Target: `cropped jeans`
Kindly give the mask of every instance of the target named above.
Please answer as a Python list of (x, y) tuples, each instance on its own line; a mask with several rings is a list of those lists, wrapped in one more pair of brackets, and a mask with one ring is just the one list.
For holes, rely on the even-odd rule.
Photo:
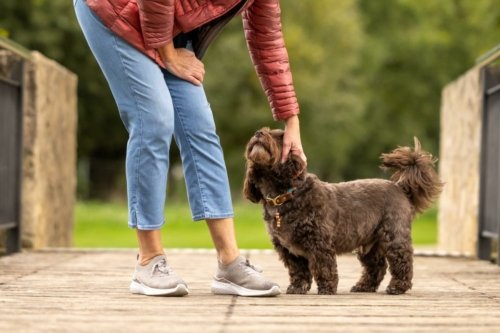
[(164, 211), (171, 140), (173, 136), (180, 151), (189, 202), (193, 220), (225, 218), (233, 216), (231, 197), (226, 168), (211, 109), (202, 86), (196, 86), (171, 74), (160, 67), (152, 60), (109, 30), (82, 0), (73, 0), (77, 18), (88, 44), (98, 63), (109, 85), (119, 111), (120, 117), (129, 135), (126, 153), (126, 171), (129, 218), (128, 225), (141, 230), (155, 230), (161, 228), (164, 223)]

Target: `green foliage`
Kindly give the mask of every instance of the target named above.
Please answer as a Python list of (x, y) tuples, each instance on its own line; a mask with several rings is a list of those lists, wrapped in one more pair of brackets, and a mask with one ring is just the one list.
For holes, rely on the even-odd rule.
[[(356, 88), (359, 84), (360, 79), (352, 74), (359, 61), (359, 56), (363, 38), (355, 1), (350, 0), (335, 1), (335, 10), (328, 10), (332, 3), (327, 0), (313, 1), (281, 1), (283, 30), (293, 73), (295, 85), (301, 108), (301, 123), (303, 135), (303, 143), (309, 156), (309, 167), (314, 171), (325, 177), (337, 178), (348, 163), (348, 152), (357, 140), (351, 133), (362, 129), (360, 119), (363, 109), (363, 102), (356, 97)], [(244, 165), (243, 156), (244, 146), (255, 130), (263, 126), (274, 127), (282, 127), (281, 123), (273, 121), (268, 104), (249, 58), (243, 34), (241, 20), (234, 20), (210, 48), (205, 60), (207, 70), (205, 86), (209, 97), (225, 152), (233, 188), (237, 188), (242, 182)]]
[(78, 93), (79, 97), (78, 104), (79, 114), (78, 125), (79, 129), (78, 140), (79, 156), (92, 156), (123, 157), (124, 147), (126, 143), (126, 133), (121, 123), (109, 89), (101, 72), (87, 45), (76, 19), (73, 8), (73, 0), (1, 0), (0, 5), (0, 31), (6, 31), (10, 38), (27, 48), (38, 51), (62, 64), (78, 75), (79, 79)]
[(361, 122), (364, 110), (364, 101), (358, 98), (362, 77), (356, 74), (356, 70), (360, 63), (360, 57), (365, 38), (355, 0), (336, 1), (333, 7), (331, 1), (318, 1), (282, 2), (291, 5), (288, 12), (284, 7), (283, 18), (285, 29), (288, 23), (291, 28), (290, 34), (285, 30), (292, 63), (295, 82), (301, 108), (301, 121), (304, 147), (308, 156), (309, 168), (323, 179), (333, 180), (342, 178), (343, 170), (349, 167), (349, 152), (358, 141), (357, 133), (366, 125)]
[[(127, 210), (126, 205), (118, 203), (84, 202), (78, 202), (76, 208), (74, 241), (76, 247), (136, 247), (137, 243), (134, 232), (127, 225)], [(188, 205), (175, 202), (169, 205), (165, 211), (166, 219), (166, 224), (162, 230), (163, 245), (168, 248), (212, 248), (213, 246), (208, 230), (204, 222), (192, 222)], [(238, 243), (241, 248), (256, 249), (265, 249), (273, 247), (265, 230), (260, 205), (243, 202), (238, 202), (235, 206), (235, 226)], [(435, 244), (437, 236), (436, 219), (436, 210), (432, 209), (417, 218), (413, 224), (413, 241), (415, 245), (424, 245)]]
[[(127, 225), (127, 210), (126, 205), (119, 203), (78, 202), (76, 208), (76, 219), (74, 241), (76, 247), (133, 247), (137, 246), (135, 234)], [(189, 207), (185, 204), (174, 202), (169, 204), (165, 212), (166, 218), (166, 223), (162, 230), (163, 245), (170, 248), (212, 248), (213, 246), (208, 229), (205, 222), (192, 222)], [(245, 203), (235, 205), (236, 231), (238, 243), (241, 248), (270, 248), (271, 244), (265, 230), (259, 206)]]
[(351, 160), (359, 162), (343, 174), (348, 178), (373, 175), (372, 171), (381, 152), (388, 151), (398, 145), (412, 144), (414, 134), (419, 137), (425, 149), (438, 155), (440, 97), (442, 88), (473, 65), (477, 57), (499, 43), (500, 25), (500, 8), (497, 1), (453, 0), (438, 1), (432, 0), (387, 0), (381, 1), (359, 0), (359, 6), (364, 28), (368, 36), (363, 52), (363, 61), (359, 73), (365, 76), (365, 88), (361, 96), (366, 102), (363, 139), (351, 153)]

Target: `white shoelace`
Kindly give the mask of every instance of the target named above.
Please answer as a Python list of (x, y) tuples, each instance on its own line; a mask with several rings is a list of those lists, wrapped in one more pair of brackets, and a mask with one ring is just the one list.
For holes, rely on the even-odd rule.
[(160, 277), (165, 276), (169, 276), (172, 271), (172, 270), (168, 265), (166, 261), (167, 260), (162, 259), (153, 265), (151, 272), (151, 276), (153, 276), (154, 275), (156, 271), (158, 271)]

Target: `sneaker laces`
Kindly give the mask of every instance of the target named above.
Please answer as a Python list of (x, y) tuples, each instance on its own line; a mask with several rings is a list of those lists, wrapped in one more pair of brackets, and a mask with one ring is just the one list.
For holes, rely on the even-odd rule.
[(151, 277), (152, 276), (156, 273), (154, 272), (158, 272), (160, 277), (170, 275), (171, 272), (172, 274), (172, 270), (168, 265), (165, 259), (162, 259), (153, 265), (151, 273)]
[(243, 263), (242, 263), (247, 269), (247, 267), (251, 269), (252, 270), (246, 269), (245, 270), (251, 274), (262, 273), (263, 271), (260, 267), (252, 265), (248, 259), (245, 259), (247, 260)]

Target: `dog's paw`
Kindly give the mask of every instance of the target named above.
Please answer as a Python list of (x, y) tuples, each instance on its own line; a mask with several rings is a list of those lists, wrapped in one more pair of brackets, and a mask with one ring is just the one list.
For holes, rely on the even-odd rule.
[(376, 292), (377, 288), (377, 287), (370, 286), (364, 285), (359, 285), (357, 284), (352, 287), (350, 291), (353, 292), (357, 292), (361, 293), (366, 292)]
[(399, 288), (392, 286), (388, 286), (386, 289), (386, 293), (392, 295), (398, 295), (403, 294), (408, 290)]
[(333, 295), (337, 293), (336, 289), (326, 288), (321, 288), (319, 289), (318, 290), (318, 295)]
[(403, 294), (410, 289), (411, 289), (412, 285), (411, 282), (396, 280), (392, 280), (389, 284), (386, 289), (386, 293), (392, 295), (396, 295)]
[(289, 285), (286, 292), (288, 294), (306, 294), (308, 290), (307, 288), (299, 286)]

